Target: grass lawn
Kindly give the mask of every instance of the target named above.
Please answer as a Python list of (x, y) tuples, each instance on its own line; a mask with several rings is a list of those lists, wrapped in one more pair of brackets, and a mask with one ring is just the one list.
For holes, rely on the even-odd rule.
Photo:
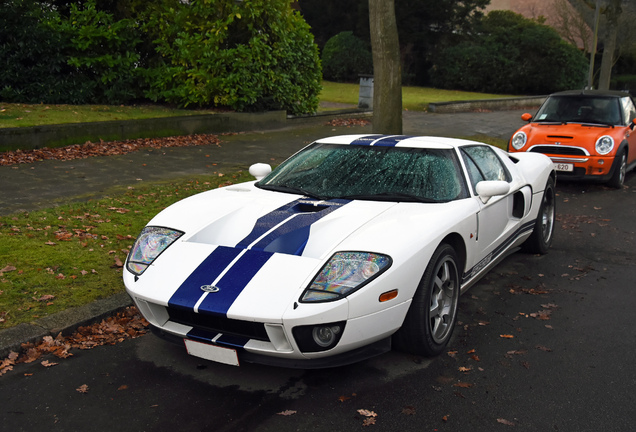
[(0, 217), (0, 329), (31, 321), (68, 308), (85, 304), (97, 299), (107, 297), (124, 289), (122, 278), (122, 265), (139, 232), (154, 215), (167, 206), (188, 196), (215, 188), (222, 184), (238, 183), (254, 179), (246, 172), (238, 172), (221, 177), (203, 176), (169, 183), (137, 184), (134, 188), (113, 190), (109, 198), (65, 205), (56, 208), (4, 217)]
[[(214, 110), (177, 109), (159, 105), (119, 106), (97, 105), (18, 104), (0, 102), (0, 128), (23, 127), (50, 124), (77, 123), (116, 120), (125, 120), (214, 113)], [(436, 102), (501, 98), (513, 96), (456, 91), (419, 87), (403, 87), (403, 106), (405, 110), (422, 111), (427, 109), (429, 103)], [(359, 84), (343, 83), (338, 83), (323, 81), (323, 89), (319, 96), (321, 102), (331, 102), (348, 104), (358, 106)]]

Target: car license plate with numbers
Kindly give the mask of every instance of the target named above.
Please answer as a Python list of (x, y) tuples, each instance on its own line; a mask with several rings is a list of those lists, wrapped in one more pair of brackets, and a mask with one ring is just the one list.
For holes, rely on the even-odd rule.
[(558, 171), (572, 172), (574, 168), (574, 164), (568, 163), (554, 163), (554, 168), (557, 172)]
[(188, 354), (212, 361), (230, 365), (239, 366), (238, 356), (236, 350), (203, 343), (187, 339), (184, 339), (184, 341)]

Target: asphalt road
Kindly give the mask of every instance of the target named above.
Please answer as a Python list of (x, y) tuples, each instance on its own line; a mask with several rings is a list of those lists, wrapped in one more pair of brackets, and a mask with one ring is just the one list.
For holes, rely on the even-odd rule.
[[(431, 360), (393, 352), (347, 367), (314, 371), (293, 370), (246, 364), (238, 368), (210, 363), (188, 356), (183, 349), (148, 335), (116, 345), (74, 352), (74, 356), (48, 368), (38, 362), (20, 365), (0, 378), (0, 426), (6, 431), (76, 431), (80, 430), (155, 431), (178, 430), (205, 431), (344, 431), (365, 430), (360, 409), (372, 411), (377, 415), (369, 430), (394, 431), (633, 431), (636, 418), (636, 372), (630, 361), (636, 357), (636, 336), (632, 325), (636, 303), (634, 292), (635, 266), (636, 173), (629, 173), (625, 188), (619, 191), (592, 184), (557, 184), (558, 225), (552, 249), (546, 256), (512, 254), (460, 299), (459, 323), (447, 352)], [(84, 384), (89, 388), (85, 394), (75, 390)]]

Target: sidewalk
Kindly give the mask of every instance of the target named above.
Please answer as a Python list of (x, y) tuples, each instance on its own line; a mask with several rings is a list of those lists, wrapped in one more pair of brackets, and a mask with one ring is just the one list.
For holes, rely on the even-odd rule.
[[(325, 124), (331, 119), (327, 117), (319, 122), (302, 122), (297, 126), (274, 131), (242, 133), (223, 137), (220, 146), (210, 146), (149, 149), (121, 156), (98, 157), (69, 161), (52, 160), (29, 164), (10, 166), (0, 166), (0, 216), (51, 207), (73, 200), (86, 200), (103, 196), (113, 186), (128, 186), (143, 181), (167, 180), (201, 174), (247, 169), (252, 163), (263, 162), (276, 165), (295, 152), (318, 138), (334, 135), (371, 133), (371, 126), (335, 127)], [(508, 139), (517, 128), (524, 124), (520, 117), (524, 110), (444, 114), (403, 112), (403, 132), (407, 135), (432, 135), (464, 138), (482, 136)], [(0, 358), (4, 357), (12, 350), (17, 350), (22, 342), (37, 340), (45, 335), (72, 330), (89, 322), (97, 320), (131, 304), (126, 293), (42, 319), (36, 323), (20, 325), (0, 331)]]

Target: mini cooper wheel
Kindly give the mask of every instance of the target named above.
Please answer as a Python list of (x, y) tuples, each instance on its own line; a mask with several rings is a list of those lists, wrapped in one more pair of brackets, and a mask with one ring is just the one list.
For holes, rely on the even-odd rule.
[(394, 337), (394, 342), (397, 348), (403, 351), (419, 355), (432, 356), (440, 354), (446, 347), (451, 337), (456, 321), (460, 287), (457, 253), (449, 244), (441, 244), (434, 253), (414, 296), (413, 300), (402, 327)]
[(626, 174), (627, 166), (627, 159), (626, 154), (623, 149), (616, 158), (616, 166), (612, 175), (612, 176), (608, 182), (608, 185), (614, 188), (621, 189), (623, 186)]
[(532, 234), (523, 244), (523, 248), (526, 252), (533, 253), (543, 254), (547, 253), (552, 242), (554, 231), (554, 226), (556, 218), (556, 206), (554, 180), (550, 177), (545, 188), (539, 211)]

